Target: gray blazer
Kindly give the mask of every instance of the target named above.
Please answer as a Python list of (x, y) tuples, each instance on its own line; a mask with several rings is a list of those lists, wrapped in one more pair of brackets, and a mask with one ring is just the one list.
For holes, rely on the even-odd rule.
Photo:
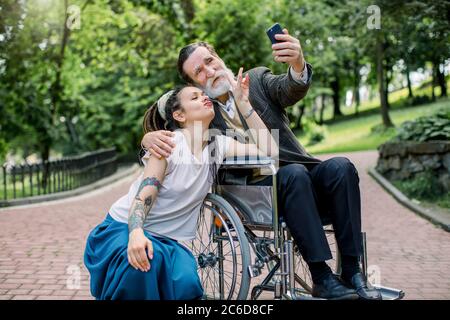
[[(285, 165), (291, 163), (299, 163), (307, 165), (314, 165), (322, 161), (309, 155), (304, 148), (299, 142), (289, 126), (289, 120), (285, 108), (294, 104), (305, 96), (311, 83), (312, 73), (312, 68), (310, 64), (307, 64), (308, 72), (308, 79), (306, 85), (297, 83), (292, 77), (290, 72), (280, 75), (273, 75), (270, 69), (263, 67), (258, 67), (248, 71), (250, 79), (249, 98), (251, 104), (255, 110), (269, 129), (279, 129), (279, 149), (280, 165)], [(211, 123), (211, 127), (219, 129), (225, 134), (225, 130), (228, 128), (220, 111), (220, 107), (218, 103), (214, 101), (215, 117)], [(242, 117), (241, 120), (245, 121)]]

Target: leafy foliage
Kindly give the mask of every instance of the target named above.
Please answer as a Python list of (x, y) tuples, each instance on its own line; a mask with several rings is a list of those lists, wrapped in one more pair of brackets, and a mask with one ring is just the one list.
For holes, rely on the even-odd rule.
[(307, 136), (308, 141), (308, 146), (311, 146), (319, 143), (325, 139), (327, 134), (327, 131), (326, 126), (321, 126), (317, 124), (313, 121), (309, 120), (304, 122), (304, 130)]
[[(343, 103), (347, 90), (354, 90), (363, 84), (372, 92), (377, 83), (375, 71), (375, 32), (366, 28), (367, 8), (373, 2), (381, 8), (383, 30), (386, 48), (385, 66), (395, 86), (393, 65), (402, 60), (410, 71), (442, 65), (448, 57), (449, 45), (448, 1), (364, 1), (260, 0), (70, 0), (30, 0), (26, 1), (2, 0), (0, 4), (0, 160), (2, 163), (7, 152), (21, 158), (34, 154), (45, 158), (48, 150), (54, 155), (66, 155), (115, 145), (122, 154), (136, 153), (142, 135), (141, 122), (145, 109), (163, 93), (179, 81), (176, 64), (179, 49), (191, 41), (205, 40), (214, 45), (219, 54), (234, 72), (242, 65), (245, 69), (263, 65), (271, 68), (275, 74), (287, 72), (287, 65), (273, 62), (270, 43), (264, 31), (276, 21), (288, 29), (290, 34), (300, 39), (306, 60), (313, 65), (313, 84), (308, 94), (301, 103), (305, 108), (305, 116), (312, 118), (322, 111), (317, 102), (321, 97), (325, 109), (329, 103)], [(66, 3), (77, 6), (81, 11), (80, 29), (66, 30), (67, 12)], [(287, 109), (288, 115), (294, 124), (301, 124), (299, 104)], [(326, 130), (313, 127), (316, 142), (324, 138)], [(419, 103), (425, 98), (418, 97), (410, 99), (412, 104)]]
[(450, 140), (450, 109), (444, 109), (432, 116), (428, 116), (420, 117), (412, 121), (405, 121), (398, 129), (397, 135), (393, 139), (397, 141), (414, 141), (421, 142), (439, 140)]
[(418, 174), (413, 178), (406, 180), (401, 181), (399, 180), (393, 182), (395, 186), (403, 192), (409, 197), (414, 199), (423, 200), (436, 203), (438, 205), (445, 208), (450, 208), (450, 194), (446, 192), (440, 183), (438, 178), (434, 172), (430, 171), (426, 171)]

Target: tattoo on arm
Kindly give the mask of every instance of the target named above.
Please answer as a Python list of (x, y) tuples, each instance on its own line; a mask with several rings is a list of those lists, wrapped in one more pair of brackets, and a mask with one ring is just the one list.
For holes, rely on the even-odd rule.
[(141, 183), (137, 192), (136, 198), (140, 197), (140, 193), (144, 187), (149, 186), (149, 185), (152, 186), (156, 187), (157, 191), (159, 191), (161, 184), (159, 180), (155, 177), (146, 177)]
[(159, 191), (161, 184), (159, 180), (155, 177), (146, 177), (141, 183), (136, 194), (134, 203), (130, 211), (130, 214), (128, 220), (128, 228), (130, 232), (137, 228), (143, 228), (144, 223), (147, 216), (153, 204), (153, 199), (151, 195), (148, 196), (141, 200), (141, 193), (143, 189), (147, 186), (153, 186)]

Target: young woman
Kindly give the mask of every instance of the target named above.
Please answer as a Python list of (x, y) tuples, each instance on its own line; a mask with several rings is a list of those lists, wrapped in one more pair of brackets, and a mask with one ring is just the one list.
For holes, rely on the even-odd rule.
[[(259, 133), (259, 143), (245, 145), (223, 135), (217, 135), (208, 144), (207, 134), (210, 123), (214, 116), (213, 104), (200, 89), (192, 86), (184, 86), (171, 91), (160, 98), (156, 104), (147, 111), (144, 121), (144, 130), (175, 130), (174, 138), (175, 148), (172, 154), (166, 158), (157, 158), (147, 153), (144, 157), (145, 168), (143, 173), (131, 186), (128, 193), (113, 204), (105, 220), (92, 230), (88, 238), (84, 258), (85, 264), (91, 275), (91, 294), (98, 299), (197, 299), (202, 297), (203, 292), (197, 272), (196, 262), (191, 252), (177, 241), (194, 239), (200, 207), (213, 182), (213, 178), (224, 158), (229, 156), (252, 155), (276, 156), (278, 147), (267, 129)], [(248, 115), (249, 126), (256, 128), (265, 128), (264, 123), (252, 109), (248, 99), (249, 80), (248, 76), (242, 79), (242, 67), (236, 80), (229, 78), (237, 106), (243, 114)]]

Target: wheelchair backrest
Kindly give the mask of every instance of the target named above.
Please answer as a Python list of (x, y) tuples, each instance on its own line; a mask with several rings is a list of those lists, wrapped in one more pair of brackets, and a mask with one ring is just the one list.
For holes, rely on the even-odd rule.
[(242, 222), (246, 225), (258, 228), (270, 229), (273, 225), (273, 189), (272, 185), (252, 185), (252, 181), (264, 179), (267, 175), (267, 169), (264, 176), (259, 175), (260, 171), (266, 169), (270, 166), (272, 160), (262, 159), (245, 159), (245, 163), (240, 159), (227, 160), (221, 167), (218, 176), (218, 182), (214, 189), (220, 195), (236, 208), (239, 214), (241, 214)]

